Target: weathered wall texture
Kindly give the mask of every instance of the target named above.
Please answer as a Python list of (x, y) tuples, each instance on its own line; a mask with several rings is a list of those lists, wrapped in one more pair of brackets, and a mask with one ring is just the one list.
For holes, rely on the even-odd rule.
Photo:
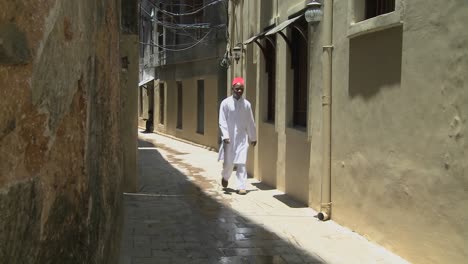
[(464, 263), (468, 255), (468, 214), (466, 209), (468, 200), (467, 147), (465, 138), (468, 107), (468, 34), (465, 28), (468, 21), (468, 6), (464, 0), (439, 1), (404, 1), (401, 26), (388, 29), (352, 38), (347, 38), (346, 1), (335, 3), (334, 26), (333, 132), (332, 165), (333, 183), (332, 187), (333, 217), (337, 222), (344, 224), (415, 263)]
[[(0, 13), (0, 44), (0, 63), (0, 191), (0, 263), (115, 263), (119, 244), (122, 177), (122, 155), (120, 125), (120, 79), (119, 32), (120, 0), (95, 1), (91, 0), (73, 1), (44, 0), (40, 1), (3, 1)], [(12, 51), (8, 43), (12, 34), (19, 37), (13, 38), (13, 46), (20, 48)]]

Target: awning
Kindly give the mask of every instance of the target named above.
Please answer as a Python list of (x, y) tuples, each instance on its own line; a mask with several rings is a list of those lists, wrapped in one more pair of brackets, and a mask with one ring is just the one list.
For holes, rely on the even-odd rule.
[(299, 16), (292, 18), (283, 22), (277, 26), (273, 28), (264, 34), (267, 36), (272, 35), (276, 33), (281, 31), (296, 21), (302, 17), (304, 15), (299, 15)]
[(244, 41), (243, 43), (244, 45), (252, 43), (254, 41), (259, 38), (263, 37), (265, 35), (265, 31), (260, 33), (259, 33)]
[(149, 82), (154, 80), (154, 77), (149, 77), (151, 78), (148, 78), (142, 81), (140, 81), (138, 86), (140, 86), (144, 85)]

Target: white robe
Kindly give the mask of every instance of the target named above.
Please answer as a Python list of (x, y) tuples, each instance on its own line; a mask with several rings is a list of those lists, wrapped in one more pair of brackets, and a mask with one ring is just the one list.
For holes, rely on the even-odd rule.
[(250, 102), (243, 98), (236, 100), (232, 95), (222, 101), (219, 113), (219, 125), (222, 135), (222, 139), (230, 139), (230, 143), (226, 144), (222, 143), (220, 148), (218, 160), (223, 160), (227, 164), (246, 164), (247, 154), (249, 145), (249, 141), (257, 141), (256, 129)]

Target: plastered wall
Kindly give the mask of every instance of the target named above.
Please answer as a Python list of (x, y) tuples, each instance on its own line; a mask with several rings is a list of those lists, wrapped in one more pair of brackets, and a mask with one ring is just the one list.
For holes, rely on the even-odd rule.
[[(276, 43), (276, 56), (277, 60), (276, 71), (276, 110), (275, 122), (271, 124), (266, 122), (267, 97), (267, 75), (265, 71), (265, 59), (259, 48), (253, 43), (248, 46), (248, 50), (252, 49), (255, 53), (255, 59), (246, 58), (244, 62), (247, 75), (251, 72), (250, 68), (257, 68), (258, 78), (256, 90), (258, 94), (257, 107), (259, 112), (257, 116), (257, 122), (259, 138), (259, 144), (255, 161), (258, 167), (255, 177), (259, 178), (294, 197), (306, 204), (309, 202), (309, 161), (310, 145), (307, 130), (292, 128), (292, 116), (293, 72), (290, 66), (290, 51), (284, 40), (278, 36)], [(262, 31), (268, 26), (281, 23), (305, 7), (306, 1), (263, 1), (259, 6), (257, 25), (249, 28), (244, 28), (243, 32), (249, 32), (250, 35), (243, 34), (244, 40)], [(269, 164), (275, 164), (274, 168)], [(288, 30), (283, 31), (288, 34)]]
[[(182, 129), (177, 129), (177, 85), (176, 81), (166, 81), (167, 102), (166, 113), (167, 117), (165, 130), (167, 134), (191, 141), (211, 148), (218, 149), (218, 105), (217, 100), (218, 95), (217, 76), (198, 76), (200, 77), (181, 80), (183, 89), (183, 125)], [(205, 113), (204, 117), (205, 121), (204, 134), (197, 133), (197, 80), (204, 80), (205, 98)]]
[[(466, 85), (468, 35), (463, 28), (468, 22), (468, 7), (464, 1), (410, 1), (396, 0), (396, 12), (350, 26), (363, 18), (363, 0), (334, 1), (333, 37), (332, 124), (332, 219), (348, 227), (415, 263), (463, 263), (467, 256), (468, 235), (466, 206), (468, 197), (467, 187), (465, 133), (468, 92)], [(288, 66), (290, 55), (282, 38), (277, 37), (276, 100), (276, 121), (274, 125), (263, 123), (262, 116), (265, 112), (265, 78), (263, 56), (255, 44), (249, 44), (246, 51), (255, 53), (251, 59), (247, 55), (241, 63), (232, 65), (230, 76), (248, 72), (254, 67), (257, 72), (257, 116), (259, 143), (255, 157), (256, 168), (254, 176), (319, 210), (322, 170), (322, 76), (322, 26), (309, 27), (309, 118), (306, 132), (290, 128), (292, 74)], [(256, 8), (250, 1), (241, 1), (230, 10), (235, 12), (231, 29), (232, 43), (242, 42), (272, 23), (281, 23), (305, 5), (306, 1), (261, 1), (257, 12), (243, 10)], [(240, 24), (238, 17), (257, 13), (256, 24)], [(274, 174), (265, 167), (268, 163), (275, 163)]]
[(347, 38), (346, 1), (335, 2), (334, 27), (333, 82), (332, 187), (333, 217), (336, 221), (353, 229), (409, 260), (416, 263), (463, 263), (468, 255), (468, 214), (465, 209), (468, 199), (467, 185), (468, 181), (466, 144), (464, 139), (468, 96), (467, 84), (468, 56), (468, 33), (463, 29), (468, 21), (468, 7), (464, 1), (416, 1), (400, 2), (404, 8), (401, 12), (402, 22), (400, 26), (352, 38)]

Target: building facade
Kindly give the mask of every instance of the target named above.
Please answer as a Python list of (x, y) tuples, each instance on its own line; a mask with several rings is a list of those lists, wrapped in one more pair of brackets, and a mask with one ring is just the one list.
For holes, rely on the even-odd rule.
[(232, 0), (229, 4), (229, 47), (233, 53), (240, 50), (238, 63), (233, 61), (228, 71), (228, 81), (235, 76), (244, 76), (246, 80), (246, 95), (254, 107), (258, 133), (258, 146), (250, 152), (249, 174), (320, 211), (323, 219), (331, 218), (415, 263), (463, 263), (468, 256), (468, 211), (464, 209), (468, 200), (467, 146), (465, 139), (468, 104), (467, 76), (468, 66), (468, 32), (462, 28), (468, 21), (468, 5), (463, 1), (382, 0), (266, 1)]
[(150, 0), (141, 0), (141, 19), (153, 27), (145, 26), (145, 22), (140, 23), (140, 32), (144, 32), (140, 37), (141, 50), (140, 73), (140, 96), (139, 100), (140, 126), (144, 127), (149, 110), (152, 110), (155, 131), (191, 141), (214, 149), (218, 149), (218, 109), (219, 103), (226, 95), (226, 68), (220, 65), (226, 50), (227, 1), (221, 0), (182, 0), (178, 1)]

